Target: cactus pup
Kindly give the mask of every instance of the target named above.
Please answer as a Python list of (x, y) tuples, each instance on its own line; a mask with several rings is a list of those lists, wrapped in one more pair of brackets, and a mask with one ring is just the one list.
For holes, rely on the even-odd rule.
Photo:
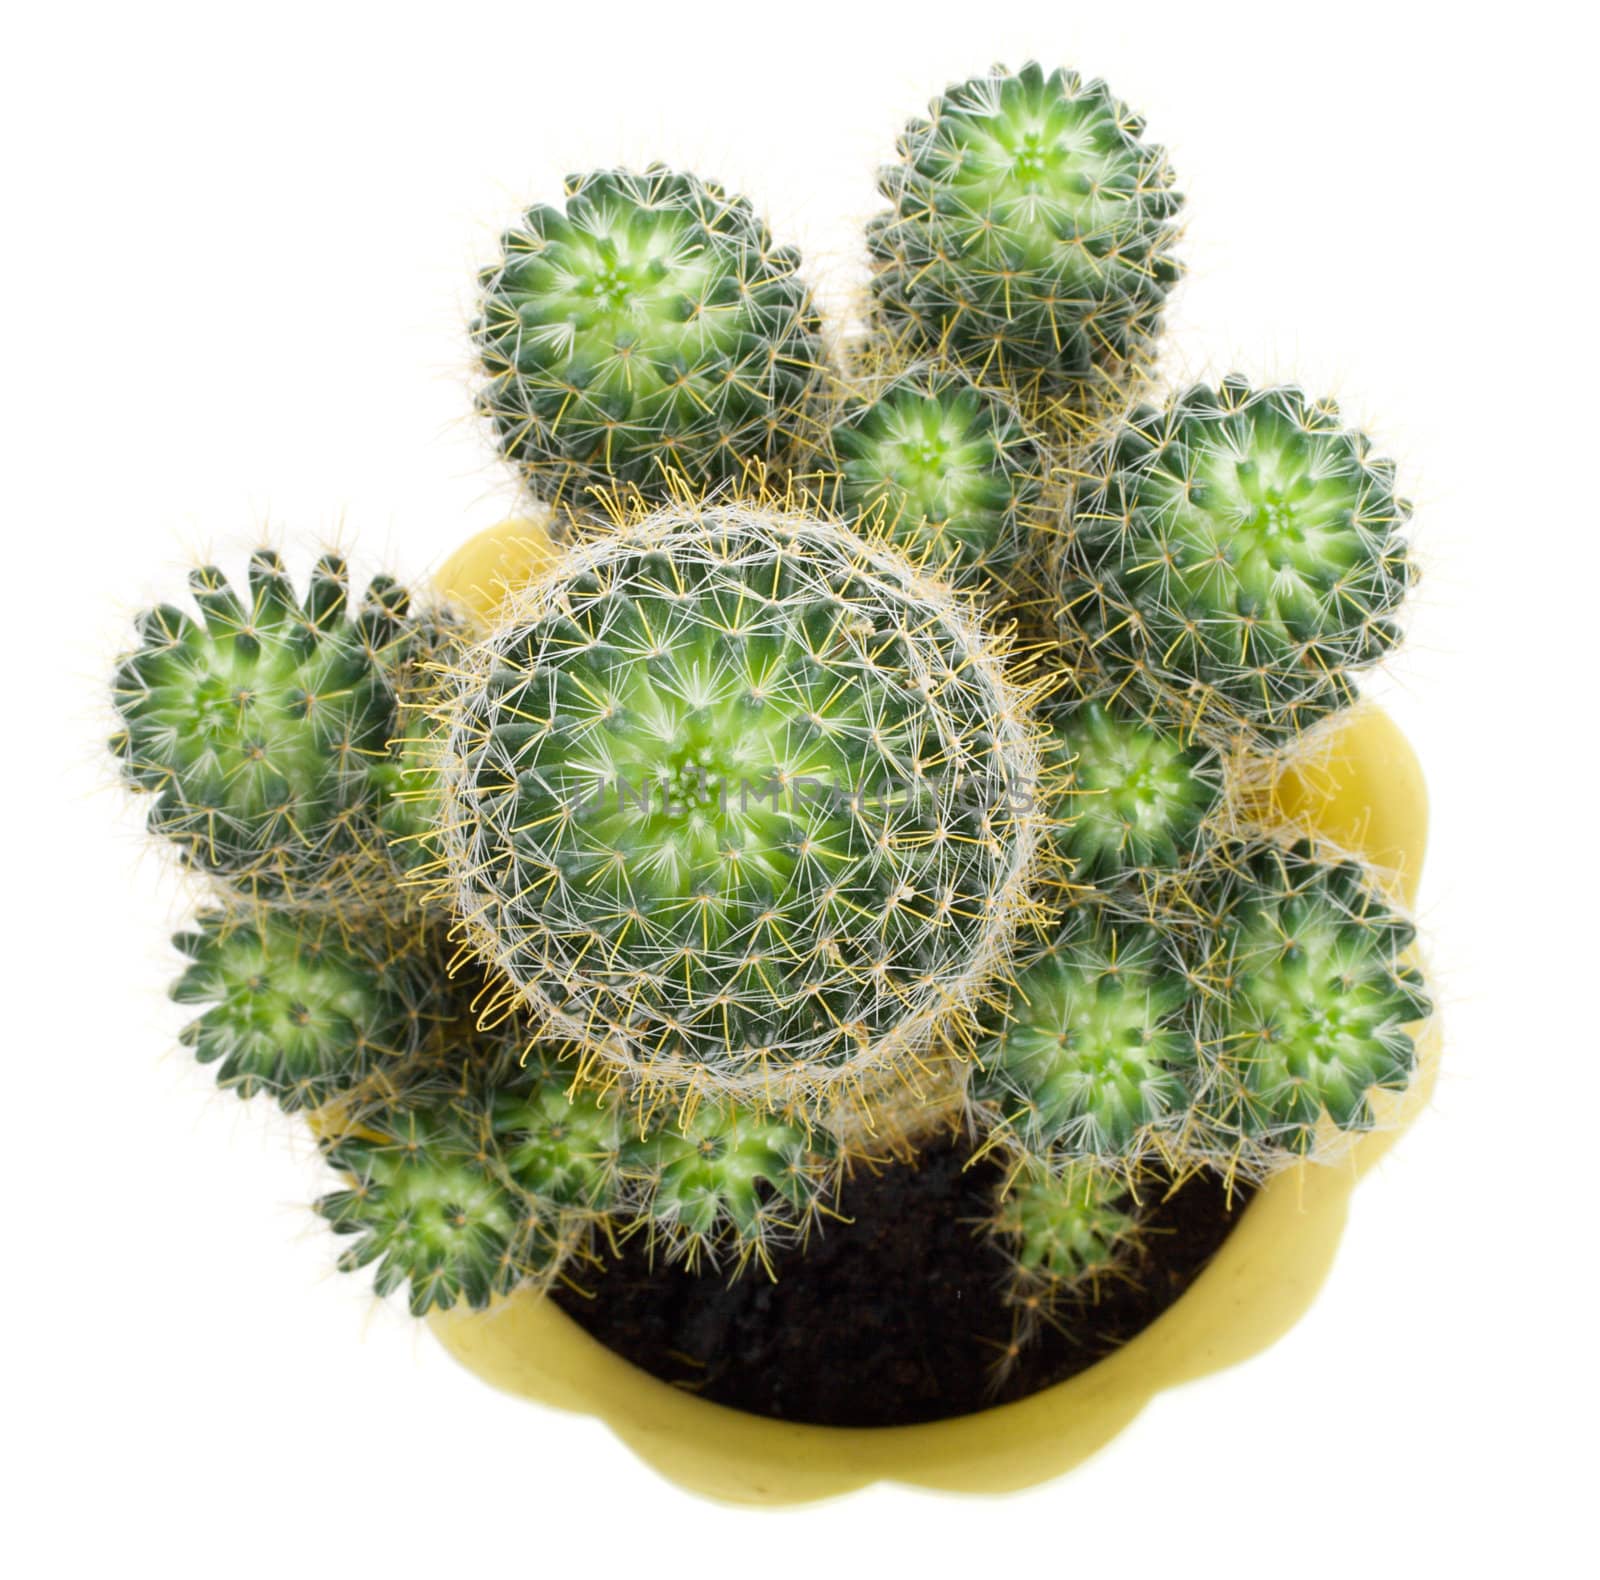
[(692, 175), (654, 166), (645, 171), (601, 170), (568, 179), (564, 206), (535, 205), (503, 236), (501, 258), (481, 276), (481, 306), (472, 331), (485, 379), (478, 398), (503, 452), (538, 496), (586, 502), (587, 491), (628, 485), (659, 501), (677, 480), (700, 490), (765, 474), (786, 459), (826, 362), (818, 319), (799, 275), (799, 253), (776, 244), (748, 202)]
[(1082, 644), (1141, 693), (1187, 713), (1194, 727), (1266, 749), (1292, 741), (1321, 718), (1355, 700), (1354, 673), (1383, 657), (1399, 641), (1398, 609), (1414, 577), (1404, 534), (1411, 507), (1395, 493), (1393, 464), (1372, 457), (1367, 436), (1342, 424), (1336, 406), (1288, 386), (1255, 387), (1238, 375), (1183, 391), (1163, 407), (1141, 405), (1105, 439), (1075, 493), (1061, 544), (1058, 587), (1064, 639)]
[(181, 1036), (201, 1064), (215, 1064), (218, 1085), (245, 1097), (271, 1095), (287, 1111), (318, 1108), (358, 1087), (373, 1074), (403, 1072), (447, 1016), (448, 982), (436, 948), (382, 916), (350, 917), (337, 908), (290, 909), (249, 906), (203, 913), (194, 927), (173, 939), (188, 963), (170, 992), (175, 1002), (203, 1007)]
[(1331, 1132), (1363, 1130), (1373, 1125), (1372, 1093), (1405, 1089), (1416, 1071), (1415, 1029), (1432, 1011), (1421, 974), (1408, 957), (1416, 932), (1358, 863), (1321, 854), (1304, 842), (1291, 847), (1269, 844), (1220, 847), (1191, 896), (1208, 927), (1204, 1038), (1219, 1071), (1201, 1106), (1207, 1125), (1215, 1127), (1223, 1153), (1262, 1173), (1314, 1148)]
[(1082, 406), (1149, 353), (1164, 301), (1179, 272), (1173, 252), (1179, 200), (1163, 150), (1143, 141), (1143, 123), (1100, 82), (1030, 63), (1015, 74), (999, 68), (951, 87), (900, 137), (899, 161), (880, 172), (880, 189), (891, 205), (868, 228), (876, 297), (888, 334), (960, 363), (975, 376), (1030, 397)]
[(139, 646), (120, 661), (112, 691), (122, 726), (111, 742), (128, 785), (151, 796), (148, 827), (176, 844), (187, 862), (225, 880), (241, 894), (290, 897), (326, 884), (385, 848), (377, 826), (383, 802), (381, 779), (395, 725), (395, 672), (406, 653), (408, 596), (387, 576), (374, 579), (359, 610), (348, 609), (348, 575), (342, 560), (329, 555), (317, 562), (304, 599), (298, 598), (275, 550), (261, 549), (251, 558), (247, 590), (242, 598), (215, 567), (198, 568), (189, 579), (201, 620), (170, 604), (148, 610), (137, 619)]
[(957, 371), (917, 364), (846, 404), (828, 430), (824, 463), (834, 474), (827, 489), (827, 504), (860, 531), (889, 537), (920, 565), (958, 585), (981, 585), (986, 578), (1005, 584), (1024, 553), (1042, 487), (1043, 457), (1010, 404), (995, 391), (981, 389)]

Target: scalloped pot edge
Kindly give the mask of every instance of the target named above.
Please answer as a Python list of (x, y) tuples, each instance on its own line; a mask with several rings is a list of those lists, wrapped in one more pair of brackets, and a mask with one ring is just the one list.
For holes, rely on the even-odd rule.
[[(697, 1494), (738, 1503), (787, 1504), (839, 1495), (883, 1479), (943, 1490), (994, 1493), (1020, 1489), (1055, 1477), (1081, 1462), (1121, 1432), (1158, 1392), (1238, 1363), (1274, 1344), (1307, 1309), (1331, 1267), (1356, 1182), (1428, 1103), (1436, 1075), (1440, 1038), (1435, 1020), (1419, 1037), (1420, 1077), (1404, 1094), (1377, 1094), (1380, 1125), (1331, 1163), (1303, 1164), (1276, 1176), (1260, 1191), (1211, 1263), (1181, 1299), (1137, 1337), (1083, 1373), (1023, 1400), (965, 1417), (910, 1427), (845, 1429), (777, 1422), (709, 1403), (653, 1378), (604, 1348), (546, 1299), (514, 1294), (482, 1312), (436, 1312), (428, 1322), (446, 1351), (485, 1382), (528, 1401), (598, 1417), (658, 1472)], [(1272, 787), (1273, 816), (1375, 864), (1409, 905), (1415, 898), (1427, 833), (1427, 797), (1416, 754), (1388, 716), (1369, 703), (1336, 720)], [(538, 522), (519, 518), (482, 533), (450, 558), (436, 576), (436, 588), (485, 617), (509, 591), (547, 572), (559, 554)]]

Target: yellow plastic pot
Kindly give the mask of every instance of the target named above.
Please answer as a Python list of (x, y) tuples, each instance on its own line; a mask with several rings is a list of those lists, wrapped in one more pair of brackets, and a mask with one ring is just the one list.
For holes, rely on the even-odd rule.
[[(1155, 1393), (1248, 1359), (1280, 1338), (1306, 1310), (1330, 1269), (1355, 1183), (1429, 1100), (1437, 1059), (1437, 1033), (1431, 1026), (1422, 1036), (1422, 1074), (1405, 1095), (1379, 1094), (1380, 1128), (1359, 1140), (1337, 1164), (1304, 1164), (1273, 1178), (1255, 1197), (1211, 1263), (1181, 1299), (1138, 1336), (1085, 1372), (1034, 1396), (971, 1416), (911, 1427), (844, 1429), (775, 1422), (709, 1403), (653, 1378), (600, 1345), (548, 1300), (515, 1294), (484, 1312), (438, 1312), (428, 1320), (450, 1355), (487, 1383), (540, 1404), (599, 1417), (647, 1463), (694, 1493), (741, 1503), (789, 1504), (846, 1493), (881, 1479), (962, 1492), (1004, 1492), (1043, 1482), (1081, 1462), (1127, 1426)], [(1391, 877), (1398, 897), (1413, 901), (1426, 841), (1427, 799), (1416, 755), (1388, 717), (1370, 705), (1354, 712), (1305, 766), (1284, 774), (1272, 790), (1273, 815), (1362, 855)], [(553, 550), (535, 523), (513, 522), (484, 533), (447, 562), (437, 578), (440, 588), (487, 615), (505, 592), (550, 563)]]

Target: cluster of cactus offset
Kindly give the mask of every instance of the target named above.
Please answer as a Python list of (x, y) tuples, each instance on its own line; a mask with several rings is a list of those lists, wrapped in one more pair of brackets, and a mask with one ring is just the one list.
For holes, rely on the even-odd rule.
[(199, 617), (167, 605), (144, 614), (114, 682), (122, 773), (208, 890), (173, 995), (199, 1011), (183, 1037), (226, 1087), (307, 1112), (340, 1183), (317, 1207), (383, 1292), (405, 1286), (416, 1312), (545, 1284), (639, 1234), (669, 1257), (743, 1267), (847, 1211), (851, 1163), (955, 1122), (1004, 1169), (988, 1230), (1010, 1254), (1019, 1302), (1082, 1290), (1133, 1267), (1152, 1194), (1202, 1168), (1258, 1179), (1374, 1122), (1372, 1092), (1408, 1084), (1427, 1003), (1394, 899), (1355, 859), (1268, 827), (1253, 791), (1355, 695), (1353, 673), (1389, 650), (1411, 573), (1392, 471), (1325, 401), (1234, 377), (1155, 400), (1152, 362), (1175, 261), (1177, 197), (1164, 155), (1104, 84), (1031, 66), (954, 85), (905, 131), (869, 232), (874, 296), (855, 332), (826, 337), (793, 248), (776, 245), (748, 201), (685, 172), (604, 170), (569, 178), (563, 205), (532, 207), (504, 237), (472, 328), (488, 427), (561, 538), (489, 608), (376, 579), (353, 609), (342, 562), (325, 557), (298, 592), (275, 552), (259, 550), (240, 589), (208, 566), (191, 579)]

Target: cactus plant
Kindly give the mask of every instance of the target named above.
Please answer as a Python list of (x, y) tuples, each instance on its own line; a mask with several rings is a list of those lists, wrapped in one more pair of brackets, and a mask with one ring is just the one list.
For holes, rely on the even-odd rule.
[(877, 303), (890, 333), (949, 356), (981, 376), (1048, 399), (1081, 399), (1146, 354), (1176, 274), (1174, 217), (1180, 204), (1163, 151), (1142, 141), (1143, 125), (1102, 83), (1030, 63), (1014, 74), (1000, 67), (951, 87), (931, 105), (929, 118), (910, 122), (899, 141), (900, 162), (880, 172), (880, 189), (891, 205), (868, 228)]
[(628, 1126), (619, 1101), (603, 1101), (588, 1090), (575, 1089), (573, 1067), (543, 1056), (488, 1086), (487, 1127), (513, 1180), (545, 1209), (585, 1209), (604, 1214), (616, 1210), (621, 1199), (623, 1162), (628, 1142)]
[(1367, 437), (1343, 426), (1332, 402), (1313, 402), (1292, 386), (1256, 389), (1236, 374), (1215, 387), (1193, 385), (1161, 409), (1142, 405), (1106, 439), (1074, 498), (1060, 556), (1060, 598), (1065, 638), (1082, 642), (1144, 689), (1188, 711), (1200, 726), (1279, 746), (1354, 698), (1353, 671), (1376, 661), (1398, 641), (1397, 610), (1413, 577), (1402, 531), (1411, 509), (1395, 495), (1393, 466), (1370, 458)]
[(218, 1085), (248, 1098), (259, 1093), (273, 1096), (285, 1111), (318, 1107), (353, 1088), (379, 1069), (400, 1070), (421, 1048), (443, 1012), (444, 972), (429, 952), (382, 918), (363, 918), (359, 924), (333, 910), (291, 911), (256, 908), (202, 913), (195, 927), (173, 939), (189, 962), (170, 991), (179, 1004), (207, 1006), (183, 1030), (182, 1039), (202, 1064), (215, 1064)]
[(1194, 902), (1211, 931), (1204, 1036), (1221, 1073), (1201, 1106), (1208, 1121), (1257, 1145), (1255, 1166), (1272, 1166), (1272, 1154), (1309, 1151), (1329, 1124), (1345, 1131), (1372, 1125), (1372, 1091), (1405, 1089), (1415, 1069), (1414, 1027), (1431, 1013), (1419, 970), (1405, 959), (1415, 932), (1356, 862), (1323, 858), (1309, 844), (1228, 847), (1218, 852), (1210, 874), (1194, 885)]
[(536, 205), (502, 238), (502, 257), (481, 276), (481, 309), (472, 331), (486, 379), (479, 398), (502, 449), (536, 494), (553, 499), (626, 484), (664, 500), (675, 477), (698, 489), (738, 481), (782, 462), (800, 435), (804, 409), (825, 367), (818, 320), (798, 274), (799, 254), (775, 244), (748, 202), (694, 176), (654, 165), (642, 173), (605, 169), (567, 179), (565, 207)]
[(628, 1148), (627, 1163), (639, 1195), (638, 1221), (652, 1239), (692, 1265), (703, 1258), (714, 1263), (729, 1249), (738, 1266), (753, 1257), (765, 1261), (772, 1246), (802, 1238), (834, 1189), (832, 1140), (822, 1131), (736, 1105), (706, 1101), (680, 1123), (653, 1126)]
[[(1238, 378), (1138, 404), (1170, 284), (1178, 202), (1164, 156), (1102, 83), (1032, 65), (956, 84), (905, 132), (870, 234), (876, 314), (847, 374), (829, 379), (820, 322), (797, 268), (743, 199), (661, 166), (572, 177), (563, 205), (530, 208), (479, 281), (480, 403), (509, 462), (562, 525), (517, 522), (521, 547), (419, 601), (382, 576), (352, 612), (343, 561), (320, 559), (301, 598), (274, 550), (256, 552), (242, 596), (211, 566), (193, 576), (199, 620), (167, 604), (145, 614), (115, 680), (120, 770), (205, 888), (173, 997), (199, 1011), (181, 1036), (224, 1088), (304, 1112), (339, 1183), (316, 1206), (382, 1295), (404, 1287), (417, 1314), (620, 1274), (791, 1268), (847, 1225), (859, 1180), (939, 1154), (944, 1183), (915, 1198), (949, 1246), (957, 1201), (974, 1207), (1017, 1350), (1045, 1324), (1082, 1322), (1104, 1285), (1156, 1267), (1176, 1196), (1205, 1171), (1214, 1193), (1330, 1152), (1416, 1074), (1415, 1023), (1429, 1012), (1410, 928), (1377, 875), (1336, 851), (1288, 841), (1272, 793), (1306, 731), (1353, 699), (1355, 672), (1390, 649), (1411, 572), (1392, 470), (1329, 404)], [(1187, 1278), (1216, 1242), (1202, 1237), (1173, 1259)], [(860, 1242), (828, 1265), (855, 1278)]]
[(976, 584), (986, 577), (1004, 582), (1024, 550), (1029, 516), (1041, 493), (1042, 455), (1010, 405), (994, 392), (982, 390), (958, 372), (918, 364), (846, 407), (827, 432), (827, 463), (837, 470), (827, 501), (847, 521), (876, 535), (885, 533), (915, 561), (959, 584)]
[(950, 595), (928, 587), (903, 560), (825, 522), (763, 508), (713, 506), (660, 512), (572, 552), (561, 577), (538, 584), (458, 666), (459, 684), (437, 715), (449, 732), (440, 811), (449, 900), (467, 935), (556, 1034), (587, 1044), (616, 1077), (785, 1107), (926, 1046), (935, 1023), (957, 1016), (1005, 950), (1024, 905), (1037, 831), (1031, 812), (1012, 810), (1013, 787), (1034, 775), (1032, 732), (994, 644)]
[(1112, 1162), (1159, 1149), (1170, 1156), (1180, 1148), (1196, 1101), (1207, 1084), (1193, 948), (1184, 930), (1116, 916), (1093, 902), (1073, 907), (1048, 947), (1016, 969), (995, 1030), (979, 1049), (968, 1095), (999, 1135), (1031, 1155)]
[(406, 647), (408, 596), (390, 577), (375, 577), (358, 612), (348, 613), (347, 569), (337, 556), (319, 559), (304, 599), (297, 598), (275, 550), (260, 549), (251, 557), (247, 596), (241, 599), (215, 567), (200, 568), (190, 578), (201, 621), (168, 604), (138, 617), (139, 647), (118, 664), (113, 697), (123, 726), (111, 742), (129, 786), (152, 795), (148, 827), (178, 844), (184, 859), (250, 894), (293, 896), (384, 848), (375, 824), (381, 798), (374, 773), (385, 761), (395, 721), (393, 671)]
[(1052, 1296), (1070, 1294), (1123, 1268), (1138, 1242), (1140, 1215), (1137, 1199), (1122, 1174), (1079, 1163), (1059, 1173), (1033, 1163), (1023, 1167), (1001, 1190), (993, 1229), (1008, 1246), (1014, 1270), (1013, 1301), (1024, 1291), (1045, 1290)]
[(1052, 731), (1041, 789), (1061, 803), (1058, 846), (1070, 863), (1073, 882), (1108, 888), (1139, 886), (1183, 866), (1206, 842), (1225, 803), (1226, 777), (1222, 756), (1207, 743), (1187, 738), (1175, 720), (1121, 698), (1072, 695), (1051, 701), (1043, 711)]
[(321, 1198), (315, 1206), (337, 1234), (354, 1238), (339, 1263), (347, 1271), (375, 1264), (374, 1288), (382, 1296), (408, 1284), (410, 1309), (416, 1315), (462, 1303), (481, 1308), (518, 1285), (552, 1278), (560, 1260), (559, 1244), (506, 1170), (492, 1146), (487, 1148), (475, 1116), (438, 1099), (399, 1104), (380, 1114), (364, 1114), (360, 1130), (339, 1137), (327, 1150), (328, 1161), (348, 1177), (347, 1185)]

